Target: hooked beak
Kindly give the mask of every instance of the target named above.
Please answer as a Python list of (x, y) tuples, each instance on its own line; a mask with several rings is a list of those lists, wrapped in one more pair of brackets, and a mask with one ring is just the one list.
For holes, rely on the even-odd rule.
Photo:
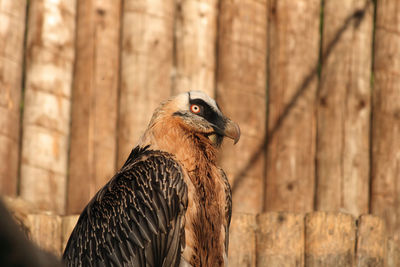
[(236, 123), (229, 119), (227, 119), (223, 133), (223, 135), (234, 140), (234, 144), (235, 144), (239, 141), (240, 137), (240, 129), (237, 123)]

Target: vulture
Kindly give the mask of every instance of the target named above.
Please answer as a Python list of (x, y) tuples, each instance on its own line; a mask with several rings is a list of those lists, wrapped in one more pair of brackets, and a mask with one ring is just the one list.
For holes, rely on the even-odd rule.
[(204, 266), (226, 266), (232, 205), (231, 190), (225, 173), (217, 164), (217, 154), (224, 137), (232, 138), (236, 144), (240, 137), (239, 126), (223, 114), (215, 101), (202, 91), (191, 91), (172, 97), (161, 104), (155, 111), (146, 130), (122, 167), (104, 187), (100, 189), (83, 210), (65, 248), (63, 259), (67, 266)]

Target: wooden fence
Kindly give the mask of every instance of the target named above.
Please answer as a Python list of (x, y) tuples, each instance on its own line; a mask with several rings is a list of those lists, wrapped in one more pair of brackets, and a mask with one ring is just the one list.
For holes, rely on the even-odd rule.
[(93, 195), (121, 165), (145, 128), (155, 107), (170, 95), (192, 89), (203, 90), (216, 98), (223, 111), (241, 126), (242, 138), (236, 146), (225, 143), (219, 160), (231, 180), (234, 211), (253, 213), (284, 211), (300, 213), (315, 211), (345, 212), (357, 217), (368, 212), (383, 218), (387, 231), (395, 242), (400, 242), (400, 14), (400, 2), (395, 0), (169, 0), (0, 0), (0, 193), (11, 197), (20, 196), (41, 210), (64, 216), (78, 214)]
[(305, 214), (281, 212), (269, 212), (257, 215), (243, 214), (234, 214), (230, 233), (229, 266), (263, 266), (280, 267), (303, 266), (307, 267), (316, 266), (333, 267), (339, 266), (343, 267), (360, 266), (399, 266), (400, 260), (398, 247), (392, 239), (388, 238), (383, 220), (377, 216), (369, 215), (362, 215), (357, 220), (350, 214), (326, 212), (313, 212)]
[[(280, 212), (270, 212), (257, 215), (238, 213), (233, 214), (230, 232), (229, 253), (229, 267), (241, 267), (245, 266), (254, 267), (310, 267), (314, 266), (335, 267), (360, 267), (364, 266), (373, 267), (395, 267), (400, 266), (400, 248), (387, 233), (384, 221), (379, 217), (371, 215), (363, 215), (356, 219), (350, 214), (327, 212), (296, 213)], [(70, 234), (78, 219), (78, 215), (71, 215), (61, 216), (35, 210), (22, 200), (6, 198), (6, 204), (14, 212), (14, 216), (30, 238), (42, 248), (57, 255), (61, 255), (66, 245)]]

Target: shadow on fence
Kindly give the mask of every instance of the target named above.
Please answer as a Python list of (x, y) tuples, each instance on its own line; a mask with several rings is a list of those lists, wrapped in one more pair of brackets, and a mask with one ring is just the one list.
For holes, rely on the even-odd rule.
[[(283, 123), (288, 116), (298, 100), (305, 93), (311, 82), (311, 81), (319, 76), (319, 71), (322, 66), (324, 61), (331, 53), (333, 49), (341, 38), (346, 29), (350, 27), (354, 22), (354, 27), (358, 27), (363, 19), (367, 8), (373, 3), (369, 0), (363, 8), (356, 11), (354, 13), (347, 17), (342, 26), (335, 35), (335, 37), (328, 45), (326, 51), (324, 51), (320, 57), (319, 62), (316, 62), (311, 72), (303, 80), (296, 92), (275, 123), (263, 138), (264, 142), (259, 145), (257, 150), (252, 155), (245, 166), (238, 172), (233, 180), (232, 187), (232, 192), (234, 193), (244, 179), (247, 173), (254, 165), (262, 154), (266, 149), (271, 139), (281, 127)], [(281, 88), (276, 88), (276, 90), (284, 90)], [(321, 45), (319, 49), (322, 49)]]

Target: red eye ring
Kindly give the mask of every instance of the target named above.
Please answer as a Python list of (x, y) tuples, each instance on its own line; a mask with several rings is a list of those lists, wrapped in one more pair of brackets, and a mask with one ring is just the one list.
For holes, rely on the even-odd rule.
[(193, 104), (190, 106), (190, 110), (191, 112), (196, 114), (200, 112), (201, 110), (200, 106), (195, 104)]

